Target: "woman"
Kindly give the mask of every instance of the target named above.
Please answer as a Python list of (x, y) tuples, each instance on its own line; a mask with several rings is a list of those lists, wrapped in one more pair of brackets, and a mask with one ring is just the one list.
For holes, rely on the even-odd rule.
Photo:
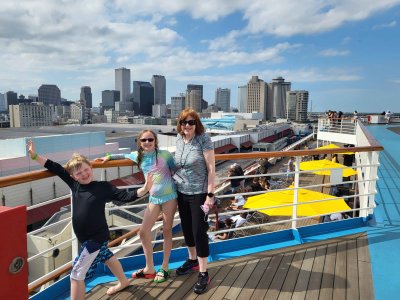
[(190, 270), (199, 270), (198, 280), (194, 287), (194, 293), (201, 294), (205, 292), (210, 281), (210, 278), (207, 271), (207, 264), (209, 253), (208, 237), (207, 233), (208, 227), (207, 217), (208, 211), (214, 204), (215, 159), (213, 145), (209, 136), (207, 135), (198, 115), (193, 109), (189, 108), (181, 111), (178, 121), (177, 129), (178, 133), (176, 145), (175, 160), (177, 171), (174, 176), (178, 192), (178, 205), (182, 228), (186, 244), (188, 248), (189, 257), (185, 263), (176, 270), (177, 275), (187, 274)]
[[(152, 130), (144, 130), (139, 135), (137, 141), (137, 151), (127, 154), (107, 155), (99, 160), (103, 161), (127, 158), (135, 161), (146, 177), (148, 173), (153, 174), (153, 184), (150, 193), (149, 202), (143, 216), (143, 221), (139, 233), (141, 240), (146, 261), (145, 267), (132, 274), (132, 278), (143, 278), (154, 279), (154, 282), (160, 283), (167, 280), (170, 273), (168, 265), (172, 246), (172, 226), (177, 204), (176, 200), (177, 196), (175, 185), (170, 172), (175, 170), (175, 164), (172, 155), (167, 151), (158, 149), (157, 135)], [(156, 274), (154, 265), (151, 229), (154, 225), (160, 213), (162, 211), (164, 240), (163, 249), (164, 253), (162, 266)]]

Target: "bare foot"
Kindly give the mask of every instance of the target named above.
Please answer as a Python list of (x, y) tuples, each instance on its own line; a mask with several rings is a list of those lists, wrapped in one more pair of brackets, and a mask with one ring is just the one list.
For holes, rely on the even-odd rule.
[(106, 293), (108, 295), (112, 295), (123, 290), (129, 286), (129, 281), (127, 281), (124, 283), (119, 282), (119, 283), (109, 288)]

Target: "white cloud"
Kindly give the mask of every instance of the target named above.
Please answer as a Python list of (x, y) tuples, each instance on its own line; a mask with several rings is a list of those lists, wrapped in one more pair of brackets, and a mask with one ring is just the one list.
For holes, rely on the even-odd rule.
[(392, 22), (376, 25), (372, 28), (374, 29), (378, 29), (391, 28), (396, 26), (397, 24), (397, 22), (395, 21), (390, 21)]
[(350, 53), (350, 51), (346, 50), (327, 49), (326, 49), (322, 51), (320, 51), (319, 55), (328, 57), (345, 56), (349, 55)]

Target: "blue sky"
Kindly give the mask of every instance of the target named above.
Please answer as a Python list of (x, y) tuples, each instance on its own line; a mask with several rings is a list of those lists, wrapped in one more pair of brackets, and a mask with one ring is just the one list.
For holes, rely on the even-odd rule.
[(114, 68), (126, 67), (131, 69), (131, 80), (150, 81), (153, 74), (165, 75), (167, 82), (167, 104), (171, 97), (186, 90), (187, 84), (204, 84), (204, 97), (210, 104), (214, 102), (215, 88), (231, 88), (231, 104), (236, 107), (238, 86), (246, 84), (253, 74), (268, 82), (280, 75), (292, 83), (292, 90), (304, 89), (309, 91), (312, 111), (339, 110), (350, 112), (356, 110), (363, 112), (400, 111), (400, 0), (339, 0), (335, 1), (305, 0), (291, 1), (249, 0), (169, 0), (66, 1), (52, 1), (48, 0), (12, 1), (5, 0), (0, 2), (0, 93), (12, 90), (23, 95), (36, 94), (38, 87), (43, 83), (59, 85), (63, 97), (73, 101), (79, 98), (80, 86), (91, 85), (95, 106), (100, 102), (102, 90), (115, 88)]

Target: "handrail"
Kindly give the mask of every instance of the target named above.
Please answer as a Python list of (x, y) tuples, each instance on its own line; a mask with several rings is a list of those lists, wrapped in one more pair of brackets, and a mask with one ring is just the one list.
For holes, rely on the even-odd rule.
[[(250, 159), (297, 156), (304, 156), (326, 154), (332, 154), (336, 153), (339, 154), (345, 152), (358, 152), (381, 151), (384, 149), (376, 140), (371, 137), (370, 140), (374, 142), (374, 146), (352, 147), (345, 148), (323, 149), (293, 150), (286, 151), (282, 152), (278, 151), (268, 152), (235, 153), (225, 154), (216, 154), (214, 159), (223, 161), (230, 160)], [(15, 175), (0, 177), (0, 188), (19, 184), (29, 182), (54, 176), (54, 174), (47, 170), (40, 170), (36, 171), (26, 172)], [(108, 161), (104, 163), (91, 161), (91, 163), (93, 168), (107, 168), (129, 166), (137, 165), (129, 159), (122, 159), (120, 160)]]
[[(326, 149), (317, 149), (297, 150), (266, 152), (239, 153), (221, 154), (215, 154), (216, 161), (238, 160), (245, 159), (272, 158), (276, 157), (307, 156), (326, 154), (342, 153), (347, 152), (359, 152), (382, 151), (383, 147), (365, 130), (363, 124), (361, 128), (364, 132), (372, 146)], [(0, 177), (0, 188), (6, 187), (29, 182), (54, 176), (50, 171), (44, 170), (39, 170), (8, 176)], [(48, 282), (68, 272), (73, 267), (70, 265), (62, 266), (62, 267), (48, 278), (42, 278), (36, 281), (32, 285), (28, 285), (28, 290), (30, 294), (39, 287)], [(108, 168), (130, 166), (137, 165), (129, 159), (119, 160), (109, 161), (104, 163), (100, 162), (91, 162), (93, 168)], [(109, 243), (108, 246), (112, 247), (133, 236), (139, 232), (140, 228), (138, 227), (125, 234)]]

